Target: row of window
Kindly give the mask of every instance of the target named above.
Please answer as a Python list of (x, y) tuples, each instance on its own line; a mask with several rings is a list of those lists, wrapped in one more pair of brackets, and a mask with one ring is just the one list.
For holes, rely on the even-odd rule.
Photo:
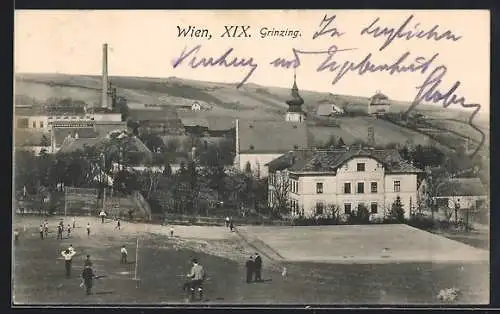
[[(357, 185), (356, 193), (361, 194), (365, 193), (365, 191), (364, 182), (358, 182)], [(351, 194), (351, 184), (352, 183), (348, 182), (344, 184), (344, 188), (343, 190), (344, 194)], [(371, 193), (377, 193), (378, 191), (378, 186), (377, 182), (371, 182), (370, 185), (370, 189)], [(319, 182), (317, 183), (316, 184), (316, 193), (319, 194), (323, 194), (323, 183)], [(399, 181), (394, 181), (394, 192), (400, 192), (401, 182)]]
[[(323, 202), (317, 202), (316, 205), (316, 215), (323, 215), (325, 210), (325, 206)], [(378, 212), (378, 203), (374, 202), (373, 201), (370, 205), (370, 213), (373, 214), (377, 214)], [(350, 203), (345, 203), (344, 206), (344, 213), (347, 215), (351, 213), (352, 211), (352, 204)], [(357, 208), (362, 207), (366, 206), (365, 205), (364, 203), (359, 203)], [(292, 204), (292, 213), (293, 211), (293, 202)]]

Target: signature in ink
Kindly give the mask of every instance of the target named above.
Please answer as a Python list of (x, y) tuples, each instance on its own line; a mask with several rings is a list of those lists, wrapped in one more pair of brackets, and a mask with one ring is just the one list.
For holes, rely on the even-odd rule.
[(325, 14), (325, 15), (319, 26), (321, 27), (323, 24), (323, 26), (319, 31), (315, 32), (312, 38), (313, 39), (315, 39), (321, 36), (328, 34), (332, 37), (340, 37), (344, 35), (344, 32), (339, 31), (335, 26), (328, 28), (335, 20), (337, 15), (329, 16)]
[(419, 29), (420, 23), (413, 25), (414, 30), (406, 30), (407, 26), (413, 19), (415, 15), (410, 15), (401, 25), (399, 28), (378, 26), (377, 24), (380, 20), (379, 16), (369, 25), (361, 30), (361, 35), (370, 35), (376, 38), (381, 37), (387, 37), (384, 43), (379, 49), (381, 51), (391, 44), (396, 39), (403, 39), (407, 40), (416, 39), (423, 39), (439, 41), (443, 39), (455, 41), (461, 40), (462, 36), (455, 35), (452, 31), (448, 30), (441, 33), (437, 31), (440, 25), (436, 24), (430, 29), (426, 31)]
[(465, 97), (459, 96), (455, 93), (461, 83), (460, 81), (456, 81), (451, 88), (444, 92), (438, 90), (443, 79), (447, 72), (447, 66), (441, 65), (434, 69), (420, 86), (416, 87), (419, 90), (411, 105), (404, 114), (406, 116), (416, 107), (423, 102), (442, 103), (444, 109), (452, 105), (457, 104), (464, 108), (475, 108), (469, 118), (468, 123), (470, 126), (481, 134), (481, 140), (476, 150), (472, 153), (470, 157), (475, 156), (485, 142), (485, 135), (482, 130), (475, 126), (472, 122), (474, 118), (481, 108), (481, 104), (472, 104), (466, 103)]
[(224, 53), (217, 57), (199, 57), (198, 54), (202, 46), (203, 45), (198, 45), (189, 50), (184, 49), (180, 56), (172, 61), (172, 65), (174, 69), (183, 64), (183, 62), (189, 59), (187, 63), (189, 67), (195, 69), (199, 67), (212, 67), (221, 66), (226, 68), (231, 67), (236, 67), (249, 68), (249, 71), (243, 79), (237, 86), (237, 88), (241, 87), (250, 77), (258, 67), (253, 58), (254, 57), (244, 58), (230, 56), (234, 49), (232, 48), (227, 49)]

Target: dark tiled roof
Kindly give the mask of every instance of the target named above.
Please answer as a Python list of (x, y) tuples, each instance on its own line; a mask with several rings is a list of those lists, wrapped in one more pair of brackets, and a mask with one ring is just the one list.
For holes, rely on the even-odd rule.
[(307, 172), (333, 172), (342, 165), (349, 160), (356, 157), (366, 157), (373, 158), (382, 163), (386, 168), (386, 173), (418, 173), (422, 171), (402, 159), (397, 150), (386, 150), (364, 149), (352, 148), (350, 149), (328, 150), (312, 150), (292, 151), (274, 160), (267, 164), (270, 170), (272, 169), (276, 170), (289, 169), (290, 171)]
[(209, 126), (208, 120), (204, 118), (194, 117), (182, 117), (181, 120), (183, 126), (186, 127), (194, 127), (196, 126), (208, 128)]
[(70, 133), (73, 138), (77, 132), (78, 133), (78, 137), (81, 138), (96, 138), (99, 134), (93, 129), (95, 128), (53, 128), (52, 133), (53, 131), (53, 135), (56, 145), (57, 146), (61, 145), (68, 136)]
[(304, 124), (281, 121), (249, 121), (239, 120), (238, 127), (239, 149), (240, 153), (285, 153), (291, 150), (298, 149), (304, 149), (308, 147), (308, 139), (307, 126)]
[(95, 138), (86, 138), (72, 139), (68, 141), (64, 141), (59, 150), (58, 153), (67, 153), (82, 150), (87, 146), (89, 147), (93, 147), (94, 146), (103, 140), (100, 136)]
[(478, 178), (458, 178), (454, 179), (450, 179), (439, 186), (437, 192), (437, 196), (483, 196), (488, 194), (488, 190), (486, 186), (482, 184), (481, 180)]
[(125, 122), (111, 121), (95, 121), (95, 129), (99, 134), (100, 135), (104, 135), (114, 131), (120, 130), (127, 130), (127, 123)]
[(229, 130), (235, 128), (235, 119), (228, 117), (207, 117), (208, 126), (210, 130), (215, 131), (224, 131)]

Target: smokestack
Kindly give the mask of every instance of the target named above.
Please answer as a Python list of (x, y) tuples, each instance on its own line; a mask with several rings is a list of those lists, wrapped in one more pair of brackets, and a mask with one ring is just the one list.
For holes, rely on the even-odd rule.
[(108, 47), (107, 42), (103, 44), (102, 67), (103, 65), (102, 72), (102, 88), (101, 103), (101, 107), (106, 108), (108, 108), (108, 56), (107, 58)]

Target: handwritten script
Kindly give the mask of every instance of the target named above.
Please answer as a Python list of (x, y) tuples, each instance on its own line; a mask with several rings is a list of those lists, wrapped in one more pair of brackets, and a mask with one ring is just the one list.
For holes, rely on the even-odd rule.
[[(399, 75), (407, 73), (416, 73), (424, 75), (423, 83), (416, 87), (417, 91), (416, 96), (405, 113), (406, 117), (411, 111), (424, 102), (429, 103), (441, 104), (444, 108), (454, 105), (473, 109), (468, 122), (471, 127), (482, 135), (480, 143), (471, 156), (475, 155), (481, 148), (485, 140), (485, 136), (481, 129), (472, 123), (482, 105), (468, 103), (465, 97), (458, 94), (461, 82), (457, 81), (449, 87), (443, 87), (442, 82), (448, 71), (447, 67), (439, 62), (439, 53), (434, 53), (427, 55), (416, 54), (411, 51), (405, 51), (387, 63), (387, 56), (383, 58), (384, 62), (378, 61), (381, 57), (369, 51), (363, 56), (355, 60), (350, 60), (346, 52), (360, 49), (356, 47), (340, 47), (336, 45), (330, 45), (329, 49), (319, 50), (308, 50), (292, 48), (289, 56), (277, 56), (263, 62), (272, 68), (295, 69), (302, 65), (303, 58), (313, 58), (316, 63), (315, 70), (319, 73), (323, 72), (332, 73), (331, 85), (335, 85), (348, 75), (366, 76), (372, 73), (384, 73), (390, 75)], [(455, 42), (461, 40), (462, 36), (455, 34), (450, 30), (440, 30), (440, 25), (435, 25), (427, 29), (420, 27), (420, 23), (412, 24), (415, 16), (411, 15), (398, 27), (389, 27), (380, 25), (380, 17), (375, 18), (372, 22), (361, 29), (360, 35), (385, 39), (378, 51), (384, 50), (398, 40), (419, 40), (448, 41)], [(203, 56), (202, 45), (197, 45), (192, 48), (184, 48), (180, 55), (171, 61), (174, 69), (183, 65), (193, 69), (218, 67), (223, 68), (238, 68), (244, 71), (244, 77), (237, 86), (238, 89), (247, 82), (259, 67), (259, 63), (251, 56), (237, 56), (234, 48), (228, 48), (216, 56)], [(321, 37), (339, 39), (346, 33), (335, 25), (336, 16), (324, 15), (319, 24), (319, 30), (313, 33), (312, 39), (317, 39)]]

